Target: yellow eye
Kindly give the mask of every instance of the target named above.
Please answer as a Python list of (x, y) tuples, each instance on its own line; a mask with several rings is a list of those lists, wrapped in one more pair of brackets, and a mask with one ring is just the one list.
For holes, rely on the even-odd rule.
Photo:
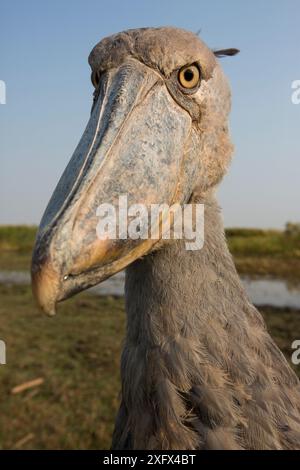
[(178, 75), (178, 79), (181, 86), (187, 89), (191, 89), (197, 86), (199, 82), (200, 78), (200, 72), (199, 68), (195, 65), (188, 65), (190, 66), (185, 66), (180, 69)]

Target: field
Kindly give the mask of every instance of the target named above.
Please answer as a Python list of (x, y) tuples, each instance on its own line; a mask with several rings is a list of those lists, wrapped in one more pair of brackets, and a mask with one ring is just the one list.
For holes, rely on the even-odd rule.
[[(234, 257), (237, 268), (241, 274), (256, 275), (269, 275), (275, 277), (280, 277), (298, 280), (300, 277), (300, 231), (295, 233), (289, 233), (285, 231), (273, 230), (243, 229), (227, 229), (226, 234), (230, 250)], [(0, 270), (28, 270), (30, 266), (30, 261), (32, 249), (36, 233), (36, 227), (32, 226), (0, 226)]]
[(233, 255), (236, 266), (240, 274), (277, 277), (285, 278), (298, 283), (300, 279), (300, 230), (298, 228), (294, 231), (265, 230), (253, 229), (226, 229), (226, 235), (230, 251)]
[[(57, 317), (53, 318), (46, 317), (34, 306), (29, 286), (0, 286), (1, 298), (0, 316), (1, 336), (3, 331), (7, 349), (7, 364), (0, 367), (0, 386), (1, 390), (0, 407), (0, 448), (68, 449), (73, 448), (109, 448), (114, 416), (118, 405), (119, 381), (119, 358), (125, 323), (123, 301), (107, 297), (99, 298), (86, 294), (70, 300), (61, 305)], [(45, 379), (42, 385), (14, 395), (11, 390), (18, 385), (37, 378)]]
[[(21, 286), (0, 286), (1, 300), (0, 315), (1, 331), (5, 332), (5, 338), (7, 345), (7, 365), (0, 367), (0, 385), (1, 389), (0, 410), (0, 448), (69, 449), (90, 449), (109, 448), (115, 414), (118, 406), (119, 380), (119, 359), (125, 324), (124, 304), (122, 299), (106, 297), (98, 298), (88, 294), (82, 294), (61, 304), (56, 317), (50, 318), (43, 316), (34, 305), (29, 287)], [(291, 352), (290, 347), (295, 331), (300, 331), (300, 312), (286, 310), (278, 311), (269, 308), (262, 311), (272, 335), (290, 362)], [(11, 393), (14, 387), (40, 377), (45, 381), (39, 386), (16, 394)]]
[[(119, 360), (125, 328), (124, 300), (110, 297), (96, 297), (84, 292), (60, 305), (57, 317), (49, 318), (42, 315), (34, 304), (29, 286), (0, 285), (0, 339), (5, 339), (7, 347), (7, 364), (0, 367), (0, 449), (18, 448), (23, 449), (90, 449), (109, 448), (118, 401), (120, 387), (119, 374)], [(264, 274), (288, 277), (296, 282), (300, 273), (299, 235), (276, 231), (268, 231), (235, 229), (227, 231), (228, 242), (240, 272), (254, 275)], [(36, 227), (0, 227), (0, 270), (29, 270), (30, 256), (36, 231)], [(295, 332), (300, 332), (300, 311), (268, 308), (261, 309), (271, 334), (290, 362), (292, 342), (295, 338)], [(14, 387), (39, 378), (39, 385), (23, 391)], [(295, 371), (300, 374), (299, 365)]]
[(33, 247), (37, 229), (35, 226), (0, 226), (0, 270), (22, 270), (26, 271), (30, 269), (31, 255)]

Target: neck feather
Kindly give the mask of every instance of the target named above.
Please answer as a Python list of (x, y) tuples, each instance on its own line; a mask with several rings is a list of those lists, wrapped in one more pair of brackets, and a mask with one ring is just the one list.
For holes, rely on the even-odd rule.
[[(236, 271), (233, 261), (226, 244), (220, 213), (214, 197), (205, 199), (205, 239), (203, 248), (198, 251), (187, 251), (183, 240), (171, 241), (158, 250), (131, 265), (126, 271), (126, 288), (127, 334), (121, 363), (122, 393), (122, 403), (117, 420), (113, 443), (114, 448), (193, 449), (203, 446), (216, 448), (216, 432), (208, 434), (218, 424), (227, 448), (239, 448), (237, 436), (225, 430), (244, 427), (245, 423), (237, 405), (248, 398), (245, 384), (253, 379), (255, 367), (251, 361), (258, 358), (246, 352), (253, 349), (267, 361), (273, 344), (265, 331), (263, 320), (255, 308), (249, 303)], [(266, 349), (265, 344), (270, 342), (270, 347)]]

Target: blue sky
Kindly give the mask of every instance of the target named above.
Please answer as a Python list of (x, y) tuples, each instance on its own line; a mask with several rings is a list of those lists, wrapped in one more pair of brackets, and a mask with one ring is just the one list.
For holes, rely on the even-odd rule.
[(0, 223), (38, 223), (51, 194), (59, 178), (80, 138), (89, 117), (92, 95), (87, 57), (92, 47), (103, 37), (122, 30), (135, 27), (171, 25), (185, 28), (197, 32), (201, 27), (201, 36), (211, 48), (239, 47), (242, 51), (238, 57), (222, 59), (225, 71), (230, 80), (233, 94), (233, 105), (231, 117), (231, 132), (235, 147), (235, 156), (230, 170), (219, 191), (219, 200), (224, 212), (225, 226), (238, 226), (282, 227), (287, 220), (300, 221), (300, 141), (300, 106), (291, 103), (291, 83), (300, 78), (300, 0), (253, 0), (249, 2), (237, 0), (172, 0), (128, 1), (114, 0), (8, 1), (0, 0), (0, 80), (4, 80), (7, 87), (7, 105), (0, 105), (0, 154), (1, 162), (0, 185)]

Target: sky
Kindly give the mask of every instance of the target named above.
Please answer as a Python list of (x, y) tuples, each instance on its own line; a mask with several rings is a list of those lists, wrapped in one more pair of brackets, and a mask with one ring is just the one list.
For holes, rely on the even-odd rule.
[(282, 228), (287, 221), (300, 221), (300, 106), (292, 103), (292, 82), (300, 79), (300, 0), (254, 0), (248, 2), (237, 0), (138, 0), (68, 0), (34, 1), (0, 0), (0, 79), (6, 83), (6, 104), (0, 104), (0, 224), (38, 223), (60, 176), (80, 139), (89, 117), (93, 91), (87, 59), (90, 50), (101, 38), (126, 29), (147, 26), (176, 26), (196, 32), (201, 29), (201, 38), (212, 48), (238, 47), (242, 52), (236, 57), (221, 59), (223, 68), (230, 81), (232, 92), (231, 134), (235, 149), (232, 165), (218, 192), (219, 201), (223, 210), (225, 226)]

